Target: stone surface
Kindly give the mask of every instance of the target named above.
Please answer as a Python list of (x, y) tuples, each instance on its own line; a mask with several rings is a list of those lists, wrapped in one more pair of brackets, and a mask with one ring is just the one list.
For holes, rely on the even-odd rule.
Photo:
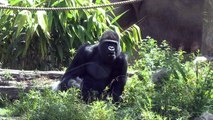
[(2, 95), (7, 97), (10, 99), (16, 99), (19, 97), (19, 93), (24, 91), (25, 92), (26, 92), (33, 88), (36, 89), (42, 89), (46, 87), (50, 87), (55, 81), (60, 80), (60, 79), (64, 73), (63, 71), (28, 71), (20, 70), (4, 69), (0, 69), (0, 95)]

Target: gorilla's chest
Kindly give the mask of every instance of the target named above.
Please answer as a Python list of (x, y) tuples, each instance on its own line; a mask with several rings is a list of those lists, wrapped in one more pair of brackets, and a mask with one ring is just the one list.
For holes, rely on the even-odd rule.
[(87, 66), (86, 71), (90, 76), (97, 80), (105, 80), (109, 78), (111, 74), (112, 70), (112, 66), (107, 64), (102, 63), (101, 61), (95, 60), (91, 60), (89, 65)]

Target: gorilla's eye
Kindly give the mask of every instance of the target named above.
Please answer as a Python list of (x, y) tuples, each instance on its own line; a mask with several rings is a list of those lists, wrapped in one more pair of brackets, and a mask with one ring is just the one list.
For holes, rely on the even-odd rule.
[(114, 50), (115, 52), (115, 47), (113, 46), (108, 46), (108, 50), (113, 52)]

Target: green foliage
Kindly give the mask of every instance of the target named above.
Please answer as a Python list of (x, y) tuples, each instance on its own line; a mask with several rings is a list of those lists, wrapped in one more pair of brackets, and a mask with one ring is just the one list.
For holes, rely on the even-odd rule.
[[(194, 64), (192, 60), (194, 59), (194, 55), (192, 54), (189, 61), (184, 61), (184, 52), (180, 51), (176, 52), (170, 49), (168, 45), (164, 42), (158, 47), (155, 40), (149, 37), (143, 41), (139, 47), (139, 58), (133, 67), (133, 69), (139, 70), (137, 72), (139, 79), (143, 82), (147, 81), (149, 82), (151, 81), (155, 83), (153, 92), (151, 93), (151, 97), (148, 98), (152, 100), (150, 105), (152, 109), (147, 109), (158, 113), (159, 114), (168, 118), (183, 119), (193, 118), (199, 115), (205, 111), (212, 111), (213, 109), (211, 104), (213, 103), (212, 97), (213, 93), (212, 91), (213, 87), (212, 78), (213, 80), (212, 67), (213, 63), (204, 63)], [(148, 92), (143, 90), (143, 86), (139, 89), (144, 91), (142, 92), (144, 93)], [(146, 84), (142, 84), (144, 85), (150, 89)]]
[(6, 71), (5, 71), (2, 76), (2, 80), (11, 80), (13, 78), (10, 72)]
[[(77, 49), (80, 45), (84, 43), (88, 43), (92, 44), (98, 41), (99, 37), (105, 30), (110, 29), (115, 30), (121, 36), (122, 42), (123, 50), (128, 50), (131, 54), (131, 49), (128, 48), (134, 48), (137, 42), (140, 37), (140, 31), (138, 27), (134, 26), (129, 30), (122, 32), (120, 31), (122, 30), (116, 22), (121, 16), (109, 16), (108, 13), (112, 13), (113, 7), (106, 7), (108, 8), (86, 9), (81, 10), (61, 11), (44, 11), (10, 10), (0, 10), (0, 55), (0, 60), (3, 64), (3, 67), (17, 68), (22, 69), (40, 69), (44, 70), (57, 68), (61, 68), (68, 65), (73, 57), (74, 54), (69, 51), (73, 49)], [(91, 1), (93, 0), (51, 0), (38, 0), (34, 1), (26, 0), (8, 0), (10, 5), (28, 7), (75, 7), (93, 5), (95, 4)], [(101, 4), (108, 3), (108, 0), (98, 0), (96, 4)]]
[(43, 92), (33, 90), (28, 94), (22, 95), (22, 96), (20, 100), (16, 100), (11, 108), (12, 109), (12, 113), (11, 114), (16, 116), (17, 115), (24, 114), (24, 116), (28, 119), (36, 120), (41, 119), (47, 119), (56, 120), (60, 119), (61, 120), (76, 119), (80, 120), (86, 118), (86, 108), (83, 104), (78, 101), (77, 94), (79, 92), (74, 89), (72, 89), (68, 92), (61, 92), (57, 93), (53, 91), (48, 90), (44, 90)]
[(106, 103), (102, 101), (97, 101), (93, 103), (92, 103), (88, 110), (89, 116), (87, 119), (90, 120), (116, 120), (115, 117), (115, 106), (109, 103)]
[(12, 111), (9, 115), (14, 116), (22, 115), (23, 120), (24, 119), (37, 120), (43, 119), (44, 120), (48, 119), (55, 120), (66, 120), (70, 119), (77, 120), (114, 120), (115, 118), (114, 106), (111, 104), (100, 101), (93, 102), (91, 105), (87, 105), (82, 102), (78, 98), (78, 94), (79, 94), (78, 90), (74, 89), (71, 89), (67, 92), (57, 92), (46, 89), (43, 92), (39, 91), (33, 90), (26, 94), (22, 94), (20, 100), (16, 100), (13, 104), (8, 107)]
[(10, 110), (0, 108), (0, 116), (6, 116), (9, 111)]
[(138, 48), (139, 53), (138, 54), (139, 59), (135, 61), (134, 65), (128, 67), (135, 70), (135, 74), (129, 78), (126, 84), (124, 92), (122, 97), (123, 101), (118, 104), (112, 104), (109, 97), (108, 101), (95, 101), (89, 104), (86, 104), (79, 99), (78, 92), (74, 88), (67, 92), (54, 92), (50, 90), (46, 90), (41, 92), (35, 90), (30, 92), (10, 106), (10, 110), (12, 110), (14, 115), (18, 115), (28, 119), (70, 119), (93, 120), (164, 120), (177, 119), (181, 120), (192, 119), (199, 116), (204, 112), (208, 112), (213, 113), (213, 81), (212, 83), (213, 75), (213, 66), (212, 62), (204, 62), (195, 64), (192, 60), (194, 59), (194, 54), (190, 55), (188, 62), (184, 60), (184, 52), (182, 51), (176, 52), (170, 49), (166, 42), (163, 42), (159, 47), (155, 40), (148, 37), (148, 38), (140, 42)]
[(0, 108), (5, 106), (7, 102), (7, 100), (5, 96), (1, 94), (0, 95)]

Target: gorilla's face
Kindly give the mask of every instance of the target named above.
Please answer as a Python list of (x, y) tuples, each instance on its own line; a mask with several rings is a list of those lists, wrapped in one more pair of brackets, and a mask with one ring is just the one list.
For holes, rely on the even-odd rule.
[(99, 44), (99, 52), (101, 55), (101, 56), (104, 60), (105, 61), (108, 63), (110, 63), (114, 61), (118, 55), (120, 50), (119, 49), (120, 46), (119, 45), (117, 41), (113, 40), (103, 40), (105, 41), (101, 41)]

